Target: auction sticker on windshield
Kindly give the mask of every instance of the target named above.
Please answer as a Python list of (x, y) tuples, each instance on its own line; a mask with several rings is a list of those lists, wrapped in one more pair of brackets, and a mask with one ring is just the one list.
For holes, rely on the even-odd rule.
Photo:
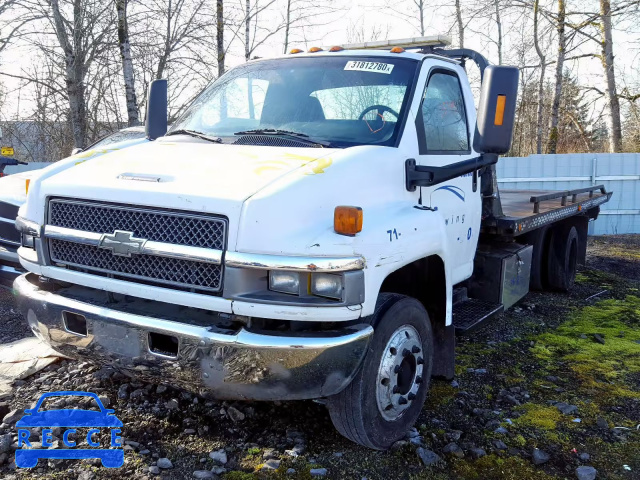
[(344, 71), (363, 71), (390, 74), (395, 66), (392, 64), (378, 62), (356, 61), (349, 61), (345, 66)]

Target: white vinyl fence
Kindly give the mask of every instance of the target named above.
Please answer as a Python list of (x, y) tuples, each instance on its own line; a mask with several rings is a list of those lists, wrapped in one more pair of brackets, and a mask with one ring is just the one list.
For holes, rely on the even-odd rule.
[(614, 192), (610, 202), (602, 205), (599, 218), (590, 224), (589, 235), (640, 233), (640, 154), (559, 154), (557, 155), (534, 155), (527, 157), (505, 157), (500, 159), (497, 165), (499, 187), (506, 189), (535, 190), (567, 190), (603, 184), (607, 191)]

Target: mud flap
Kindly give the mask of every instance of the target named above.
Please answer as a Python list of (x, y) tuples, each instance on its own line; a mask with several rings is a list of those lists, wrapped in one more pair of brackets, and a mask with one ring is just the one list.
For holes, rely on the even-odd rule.
[(453, 379), (455, 375), (455, 329), (453, 324), (446, 326), (442, 323), (432, 323), (434, 342), (434, 351), (433, 360), (432, 377), (443, 378), (447, 380)]

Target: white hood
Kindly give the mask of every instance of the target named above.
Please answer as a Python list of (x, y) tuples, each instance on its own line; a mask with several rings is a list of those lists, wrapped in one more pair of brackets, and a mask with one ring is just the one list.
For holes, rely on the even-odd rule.
[(26, 202), (26, 180), (31, 179), (32, 180), (40, 174), (40, 170), (33, 170), (14, 174), (0, 178), (0, 202), (8, 203), (16, 206), (20, 206)]
[(166, 138), (161, 140), (108, 153), (89, 162), (80, 163), (41, 180), (37, 186), (37, 203), (32, 196), (35, 192), (31, 185), (28, 206), (30, 218), (41, 222), (44, 216), (43, 208), (47, 197), (65, 197), (176, 209), (226, 215), (231, 222), (237, 221), (244, 201), (275, 180), (298, 168), (313, 168), (317, 159), (330, 154), (333, 150), (318, 148), (289, 148), (227, 145), (196, 141), (183, 141)]

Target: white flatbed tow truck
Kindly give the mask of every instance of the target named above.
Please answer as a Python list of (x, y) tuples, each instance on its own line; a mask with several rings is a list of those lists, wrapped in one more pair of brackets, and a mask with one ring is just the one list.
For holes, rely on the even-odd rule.
[[(573, 283), (577, 264), (585, 257), (587, 224), (611, 196), (600, 187), (566, 192), (498, 192), (494, 165), (511, 145), (519, 73), (515, 67), (492, 66), (478, 53), (468, 49), (451, 50), (442, 36), (298, 51), (279, 58), (252, 61), (227, 72), (203, 92), (167, 132), (166, 81), (156, 81), (150, 89), (146, 128), (151, 142), (110, 153), (86, 163), (52, 169), (32, 182), (16, 223), (21, 233), (20, 263), (29, 272), (14, 281), (19, 305), (35, 335), (66, 355), (112, 366), (149, 381), (169, 383), (220, 399), (273, 400), (324, 399), (337, 431), (356, 443), (384, 450), (406, 434), (423, 407), (432, 376), (454, 377), (455, 332), (464, 333), (519, 301), (531, 287), (567, 290)], [(471, 59), (481, 69), (482, 85), (477, 115), (464, 64)]]

